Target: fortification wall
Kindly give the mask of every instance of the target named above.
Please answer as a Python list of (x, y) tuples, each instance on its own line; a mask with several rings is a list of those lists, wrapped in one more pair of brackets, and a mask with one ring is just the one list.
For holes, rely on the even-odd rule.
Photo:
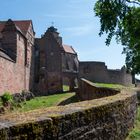
[(4, 92), (9, 91), (9, 92), (14, 93), (19, 92), (19, 90), (23, 89), (24, 86), (22, 82), (20, 81), (24, 81), (24, 76), (23, 78), (21, 74), (21, 77), (18, 72), (18, 70), (16, 66), (16, 63), (10, 61), (5, 59), (5, 58), (0, 57), (0, 95), (4, 94)]
[(107, 70), (105, 66), (105, 63), (99, 62), (101, 63), (91, 62), (80, 62), (79, 69), (79, 76), (82, 78), (89, 79), (87, 80), (93, 81), (95, 78), (96, 82), (100, 82), (101, 81), (105, 82), (107, 78), (106, 75), (107, 77)]
[(79, 79), (79, 86), (77, 91), (77, 95), (80, 100), (89, 100), (96, 99), (100, 98), (114, 95), (119, 93), (121, 91), (117, 89), (113, 89), (105, 87), (101, 87), (97, 86), (92, 82), (88, 80), (81, 78), (83, 79)]
[[(32, 89), (34, 75), (33, 74), (34, 69), (33, 68), (33, 62), (30, 60), (34, 58), (33, 57), (32, 51), (29, 50), (32, 49), (32, 46), (29, 47), (29, 49), (27, 49), (27, 54), (26, 53), (25, 39), (19, 34), (14, 34), (12, 32), (8, 39), (9, 42), (13, 42), (15, 46), (12, 47), (16, 49), (16, 54), (13, 56), (16, 58), (12, 59), (11, 60), (10, 54), (14, 53), (13, 52), (9, 52), (9, 54), (5, 53), (5, 51), (2, 51), (0, 49), (0, 54), (3, 54), (1, 55), (0, 56), (0, 94), (1, 96), (4, 92), (8, 91), (11, 93), (19, 93), (23, 90), (28, 90)], [(27, 55), (27, 59), (25, 56)], [(2, 49), (4, 50), (6, 48)]]
[(91, 61), (93, 62), (80, 62), (79, 75), (80, 78), (84, 78), (94, 82), (105, 83), (110, 83), (126, 85), (131, 85), (132, 83), (132, 75), (128, 73), (127, 73), (125, 68), (114, 70), (107, 69), (107, 65), (106, 67), (105, 63), (101, 62), (97, 62)]
[[(124, 73), (120, 70), (108, 70), (108, 81), (106, 82), (111, 83), (116, 84), (114, 83), (126, 85), (125, 80), (124, 82), (125, 78), (125, 74), (127, 73)], [(128, 85), (129, 85), (129, 84), (128, 83)]]
[(17, 63), (13, 62), (10, 61), (0, 57), (0, 95), (5, 94), (3, 93), (8, 91), (13, 94), (14, 93), (18, 93), (22, 91), (24, 88), (25, 90), (25, 83), (26, 85), (25, 78), (25, 73), (24, 68), (23, 66), (25, 65), (18, 65)]
[(95, 140), (99, 139), (106, 140), (124, 140), (126, 137), (129, 131), (133, 128), (136, 111), (136, 94), (129, 93), (123, 92), (125, 93), (120, 93), (113, 96), (92, 100), (76, 103), (64, 106), (54, 107), (49, 108), (25, 113), (6, 115), (0, 116), (0, 136), (1, 140), (18, 139), (22, 139), (59, 140)]
[[(23, 38), (20, 38), (20, 42), (18, 39), (17, 42), (17, 52), (16, 61), (14, 61), (11, 59), (6, 59), (6, 57), (4, 57), (0, 56), (0, 94), (1, 96), (4, 92), (9, 91), (11, 93), (18, 93), (25, 89), (29, 90), (29, 83), (27, 78), (26, 80), (26, 76), (31, 77), (25, 72), (25, 46), (24, 48)], [(4, 56), (10, 57), (4, 53), (3, 52)], [(28, 68), (26, 68), (26, 69), (30, 69)]]

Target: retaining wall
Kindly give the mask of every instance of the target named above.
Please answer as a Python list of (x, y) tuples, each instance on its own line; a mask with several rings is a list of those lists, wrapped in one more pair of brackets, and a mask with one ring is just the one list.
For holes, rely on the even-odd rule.
[(79, 87), (77, 91), (77, 96), (78, 96), (80, 100), (87, 100), (96, 99), (100, 98), (114, 95), (119, 93), (120, 91), (119, 89), (115, 89), (104, 87), (100, 87), (98, 86), (92, 82), (90, 82), (90, 81), (83, 78), (79, 79)]
[(51, 107), (46, 109), (31, 111), (33, 112), (22, 113), (18, 113), (7, 115), (0, 116), (0, 140), (17, 140), (21, 139), (26, 140), (26, 139), (33, 140), (98, 140), (124, 140), (128, 134), (129, 130), (133, 129), (135, 114), (136, 116), (136, 94), (132, 93), (123, 92), (115, 95), (98, 99), (80, 102), (64, 106), (55, 107)]

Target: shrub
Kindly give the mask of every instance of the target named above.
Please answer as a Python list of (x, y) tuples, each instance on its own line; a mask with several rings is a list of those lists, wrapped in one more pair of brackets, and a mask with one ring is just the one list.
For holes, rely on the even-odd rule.
[(139, 140), (140, 138), (140, 133), (139, 129), (136, 128), (132, 130), (129, 135), (130, 138), (135, 140)]
[(11, 92), (5, 92), (1, 97), (1, 98), (3, 105), (7, 104), (11, 102), (12, 102), (13, 98), (11, 94), (9, 93)]

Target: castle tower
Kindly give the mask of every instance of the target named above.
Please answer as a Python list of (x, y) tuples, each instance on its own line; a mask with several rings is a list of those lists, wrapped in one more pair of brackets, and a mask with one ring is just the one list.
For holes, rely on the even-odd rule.
[(49, 28), (48, 28), (44, 35), (39, 39), (36, 39), (35, 42), (36, 46), (38, 46), (39, 50), (39, 74), (38, 88), (41, 93), (46, 95), (58, 92), (62, 92), (62, 58), (61, 53), (63, 48), (62, 47), (62, 39), (57, 31), (57, 29), (52, 26)]

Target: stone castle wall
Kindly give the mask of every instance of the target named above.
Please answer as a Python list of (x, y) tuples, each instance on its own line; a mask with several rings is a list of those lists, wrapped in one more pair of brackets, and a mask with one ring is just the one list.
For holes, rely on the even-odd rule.
[(105, 83), (110, 83), (126, 85), (129, 86), (127, 85), (132, 85), (132, 75), (126, 72), (126, 69), (122, 67), (122, 69), (113, 70), (107, 69), (107, 67), (104, 62), (93, 62), (95, 61), (88, 62), (84, 61), (86, 62), (80, 62), (79, 75), (80, 78), (84, 78), (94, 82)]
[(39, 78), (37, 82), (36, 81), (37, 88), (36, 90), (37, 94), (46, 95), (59, 92), (62, 92), (62, 64), (61, 51), (61, 47), (59, 43), (58, 43), (54, 37), (54, 35), (57, 35), (58, 37), (58, 33), (56, 32), (53, 33), (47, 30), (45, 34), (40, 39), (36, 39), (35, 42), (35, 44), (38, 48), (39, 55), (38, 58), (39, 63), (38, 65), (38, 69), (36, 72), (39, 76), (38, 75)]
[(17, 46), (17, 51), (16, 60), (15, 62), (10, 60), (8, 60), (4, 57), (0, 57), (0, 94), (1, 96), (4, 92), (9, 91), (10, 93), (14, 93), (21, 92), (21, 90), (26, 89), (26, 83), (29, 81), (27, 80), (26, 82), (25, 76), (26, 71), (25, 70), (25, 51), (24, 42), (22, 37), (21, 36), (19, 41), (18, 38), (18, 33), (16, 37), (17, 44), (18, 48)]
[(13, 115), (9, 117), (5, 115), (0, 116), (0, 136), (1, 140), (10, 139), (28, 139), (61, 140), (95, 140), (99, 139), (106, 140), (124, 140), (128, 134), (128, 132), (132, 129), (134, 125), (134, 121), (136, 113), (136, 94), (124, 92), (125, 93), (120, 93), (113, 96), (106, 97), (99, 99), (85, 101), (64, 106), (47, 108), (47, 109), (32, 111), (33, 112), (11, 114)]
[[(53, 27), (48, 28), (44, 35), (40, 38), (35, 39), (35, 42), (36, 52), (38, 52), (38, 56), (36, 56), (35, 73), (36, 76), (35, 81), (36, 86), (37, 84), (35, 91), (37, 95), (45, 95), (62, 92), (63, 90), (63, 84), (65, 84), (67, 82), (68, 86), (69, 84), (70, 90), (74, 90), (75, 83), (75, 79), (77, 79), (78, 75), (79, 62), (78, 59), (77, 54), (73, 49), (71, 46), (65, 45), (62, 44), (62, 39), (57, 31), (57, 29), (52, 26)], [(64, 81), (66, 80), (67, 78), (67, 81)]]
[[(4, 29), (0, 30), (0, 77), (0, 95), (4, 94), (3, 93), (8, 91), (13, 94), (14, 93), (19, 93), (23, 90), (27, 90), (29, 91), (33, 89), (34, 75), (34, 33), (32, 23), (31, 21), (12, 21), (10, 18), (9, 20), (0, 24), (1, 29), (3, 24), (3, 28)], [(19, 27), (20, 24), (20, 29)]]
[(101, 98), (114, 95), (119, 93), (121, 91), (117, 89), (113, 89), (105, 87), (101, 87), (97, 86), (93, 83), (92, 82), (82, 78), (83, 79), (79, 79), (79, 84), (78, 89), (76, 93), (79, 99), (82, 100), (89, 100)]

